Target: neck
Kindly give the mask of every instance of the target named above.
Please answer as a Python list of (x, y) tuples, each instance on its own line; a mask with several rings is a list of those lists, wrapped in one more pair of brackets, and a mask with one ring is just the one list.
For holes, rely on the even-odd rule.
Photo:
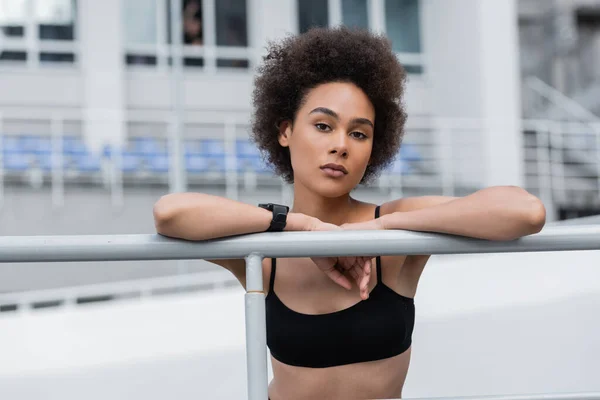
[(314, 217), (324, 222), (333, 224), (340, 225), (348, 221), (348, 217), (356, 207), (357, 201), (352, 198), (348, 192), (342, 196), (333, 198), (324, 197), (309, 190), (301, 184), (294, 183), (294, 193), (293, 206), (289, 212), (300, 213)]

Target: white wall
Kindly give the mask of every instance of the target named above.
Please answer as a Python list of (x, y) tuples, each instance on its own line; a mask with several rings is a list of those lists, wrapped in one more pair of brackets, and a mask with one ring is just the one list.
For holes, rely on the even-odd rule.
[[(428, 77), (430, 85), (431, 113), (438, 118), (461, 119), (472, 119), (483, 125), (483, 151), (485, 180), (487, 185), (504, 184), (522, 185), (522, 165), (520, 119), (520, 79), (518, 71), (517, 15), (516, 0), (446, 0), (442, 2), (434, 0), (423, 0), (424, 33), (424, 50), (428, 59)], [(477, 130), (476, 135), (482, 134)]]
[(80, 50), (81, 64), (80, 71), (83, 85), (81, 105), (85, 116), (84, 133), (87, 142), (98, 151), (103, 143), (122, 144), (125, 135), (123, 120), (126, 104), (124, 100), (123, 38), (122, 19), (121, 15), (122, 9), (121, 0), (104, 0), (102, 1), (87, 1), (81, 2), (78, 8), (78, 32), (81, 42)]

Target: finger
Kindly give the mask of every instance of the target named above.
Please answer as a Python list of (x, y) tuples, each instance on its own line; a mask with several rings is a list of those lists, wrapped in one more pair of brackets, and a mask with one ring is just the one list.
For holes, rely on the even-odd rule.
[(366, 263), (366, 259), (363, 257), (358, 257), (352, 267), (352, 276), (356, 282), (357, 287), (358, 287), (361, 299), (365, 300), (369, 298), (368, 287), (370, 270), (370, 266)]
[(360, 268), (354, 267), (348, 270), (349, 273), (356, 283), (356, 284), (360, 292), (361, 288), (360, 283), (361, 283), (362, 277), (361, 275), (362, 271)]
[(369, 296), (368, 290), (368, 286), (370, 279), (371, 265), (371, 261), (372, 260), (368, 259), (364, 262), (364, 272), (362, 277), (361, 286), (362, 287), (364, 287), (365, 293), (367, 299)]
[(363, 258), (358, 258), (353, 266), (353, 276), (355, 279), (362, 300), (366, 300), (369, 296), (368, 295), (368, 284), (369, 280), (367, 278), (365, 281), (365, 270), (363, 267), (364, 263), (361, 262)]
[(328, 277), (334, 281), (337, 284), (350, 291), (352, 287), (351, 283), (346, 276), (343, 275), (339, 270), (334, 267), (336, 266), (332, 266), (332, 267), (324, 271)]

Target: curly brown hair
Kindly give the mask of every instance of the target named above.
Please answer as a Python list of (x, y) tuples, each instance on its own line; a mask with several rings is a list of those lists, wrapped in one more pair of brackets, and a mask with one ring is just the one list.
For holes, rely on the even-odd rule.
[(405, 71), (393, 52), (387, 38), (366, 31), (341, 27), (332, 29), (314, 28), (303, 34), (285, 38), (279, 42), (269, 43), (268, 53), (263, 59), (263, 64), (258, 68), (253, 95), (254, 108), (251, 137), (265, 157), (267, 162), (273, 166), (276, 173), (289, 183), (293, 183), (293, 172), (288, 148), (283, 147), (278, 143), (279, 125), (284, 120), (295, 121), (296, 114), (309, 90), (323, 83), (336, 82), (350, 82), (361, 88), (373, 104), (375, 111), (375, 133), (370, 163), (360, 183), (366, 183), (394, 160), (402, 140), (406, 115), (402, 100), (406, 75)]

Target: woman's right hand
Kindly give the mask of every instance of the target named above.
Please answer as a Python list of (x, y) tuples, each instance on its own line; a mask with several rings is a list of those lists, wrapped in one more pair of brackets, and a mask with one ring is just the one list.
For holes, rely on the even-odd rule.
[[(371, 268), (371, 256), (346, 256), (344, 257), (311, 257), (312, 261), (332, 280), (337, 284), (348, 290), (352, 290), (352, 285), (347, 276), (348, 274), (355, 281), (360, 293), (361, 299), (366, 300), (369, 296), (368, 286), (370, 279)], [(333, 224), (323, 222), (315, 218), (312, 222), (307, 230), (314, 231), (328, 231), (343, 230), (343, 228)]]

